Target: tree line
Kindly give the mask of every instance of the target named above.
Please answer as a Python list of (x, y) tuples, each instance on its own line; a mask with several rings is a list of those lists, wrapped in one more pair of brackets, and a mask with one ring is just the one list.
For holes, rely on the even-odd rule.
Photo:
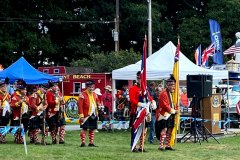
[[(1, 0), (0, 5), (5, 7), (0, 7), (0, 63), (6, 67), (23, 55), (30, 63), (36, 67), (48, 64), (56, 65), (77, 66), (92, 67), (95, 72), (110, 72), (114, 69), (122, 67), (128, 64), (134, 63), (139, 60), (142, 50), (144, 35), (147, 34), (148, 18), (148, 4), (147, 0), (119, 0), (119, 6), (120, 32), (119, 34), (120, 50), (119, 54), (114, 52), (114, 41), (112, 35), (112, 31), (115, 27), (114, 19), (116, 15), (116, 0), (11, 0)], [(152, 0), (152, 16), (153, 52), (158, 50), (169, 41), (177, 44), (177, 36), (180, 35), (181, 47), (181, 51), (189, 58), (193, 61), (193, 54), (200, 42), (205, 49), (211, 42), (210, 37), (210, 31), (208, 22), (209, 18), (217, 20), (220, 23), (223, 40), (223, 51), (236, 42), (235, 34), (239, 28), (238, 15), (240, 15), (240, 1), (236, 0), (177, 0), (173, 1), (163, 0)], [(228, 57), (224, 57), (226, 62)]]

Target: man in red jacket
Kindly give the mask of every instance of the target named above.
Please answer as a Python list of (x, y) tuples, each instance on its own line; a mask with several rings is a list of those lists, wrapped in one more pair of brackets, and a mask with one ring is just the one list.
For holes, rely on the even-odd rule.
[(93, 143), (94, 139), (94, 130), (97, 129), (98, 114), (97, 101), (97, 96), (95, 92), (93, 92), (95, 88), (95, 84), (93, 80), (90, 80), (86, 82), (86, 85), (87, 89), (79, 95), (78, 106), (78, 110), (80, 126), (82, 129), (80, 133), (81, 143), (80, 147), (84, 147), (86, 146), (85, 141), (87, 131), (89, 128), (89, 142), (88, 146), (91, 147), (95, 147), (97, 146)]
[(165, 150), (175, 150), (170, 146), (170, 142), (172, 130), (174, 126), (174, 117), (175, 115), (178, 111), (174, 109), (173, 98), (173, 94), (175, 90), (175, 82), (176, 82), (173, 76), (171, 74), (171, 76), (167, 81), (167, 88), (163, 91), (160, 94), (159, 99), (159, 103), (158, 107), (156, 111), (156, 121), (155, 126), (156, 136), (159, 140), (160, 141), (160, 145), (159, 150), (164, 151), (164, 138), (166, 138), (166, 145)]
[[(13, 94), (11, 99), (11, 103), (10, 105), (12, 109), (13, 113), (13, 119), (11, 122), (11, 126), (20, 126), (22, 123), (24, 127), (24, 131), (27, 132), (28, 126), (29, 116), (28, 112), (29, 102), (29, 98), (26, 96), (27, 92), (25, 84), (26, 83), (22, 81), (18, 81), (19, 84), (16, 91)], [(21, 129), (14, 134), (16, 144), (17, 143), (23, 144), (23, 138), (21, 134)]]
[[(150, 95), (151, 94), (147, 94), (148, 98), (151, 103), (149, 106), (148, 104), (143, 102), (143, 98), (141, 95), (141, 86), (140, 88), (141, 80), (140, 76), (141, 72), (139, 70), (137, 73), (137, 82), (130, 88), (129, 92), (129, 96), (131, 105), (130, 110), (130, 124), (129, 124), (132, 128), (132, 133), (133, 131), (133, 125), (137, 115), (137, 110), (141, 108), (146, 108), (148, 117), (144, 117), (144, 120), (150, 123), (151, 119), (149, 111), (150, 107), (154, 107), (155, 103), (155, 102)], [(146, 151), (143, 147), (144, 143), (144, 139), (146, 136), (147, 129), (148, 125), (148, 123), (145, 123), (145, 127), (147, 127), (144, 129), (145, 133), (142, 133), (139, 139), (139, 146), (138, 150), (136, 146), (133, 146), (132, 152), (146, 152)], [(133, 138), (131, 136), (131, 142), (133, 142)]]
[(47, 123), (49, 126), (49, 131), (51, 131), (52, 140), (52, 144), (57, 144), (57, 137), (58, 127), (60, 127), (59, 134), (59, 144), (64, 144), (65, 124), (66, 124), (64, 118), (62, 122), (62, 115), (61, 117), (62, 107), (64, 104), (64, 102), (62, 94), (59, 90), (57, 83), (49, 82), (49, 87), (51, 88), (47, 91), (46, 96), (48, 106), (47, 107)]

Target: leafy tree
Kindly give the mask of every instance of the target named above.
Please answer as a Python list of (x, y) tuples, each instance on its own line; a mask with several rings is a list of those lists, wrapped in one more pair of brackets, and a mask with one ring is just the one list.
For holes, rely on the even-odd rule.
[(122, 50), (118, 52), (110, 52), (109, 54), (105, 55), (102, 53), (94, 54), (91, 56), (91, 60), (84, 58), (80, 60), (74, 61), (72, 61), (71, 65), (74, 66), (89, 67), (93, 69), (95, 73), (96, 72), (112, 72), (112, 70), (123, 67), (127, 65), (135, 63), (139, 60), (140, 60), (141, 56), (140, 54), (133, 51), (133, 49), (128, 50), (130, 51), (125, 50), (127, 51)]

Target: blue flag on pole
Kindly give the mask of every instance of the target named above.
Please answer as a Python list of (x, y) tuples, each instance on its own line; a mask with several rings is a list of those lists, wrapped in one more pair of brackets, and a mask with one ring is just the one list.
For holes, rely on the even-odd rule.
[(223, 60), (222, 43), (222, 38), (221, 34), (220, 27), (219, 23), (215, 20), (209, 19), (210, 30), (211, 42), (215, 44), (215, 52), (213, 56), (213, 62), (216, 64), (223, 64)]

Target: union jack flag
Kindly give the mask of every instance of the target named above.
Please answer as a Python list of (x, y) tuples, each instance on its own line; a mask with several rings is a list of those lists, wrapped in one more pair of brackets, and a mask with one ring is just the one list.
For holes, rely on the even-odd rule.
[[(147, 114), (147, 109), (143, 107), (138, 107), (136, 120), (134, 122), (132, 127), (131, 140), (131, 151), (133, 151), (135, 147), (143, 132), (144, 126), (145, 128), (143, 121), (144, 123), (145, 118)], [(141, 95), (138, 102), (147, 103), (148, 99), (148, 96), (146, 82), (146, 65), (147, 47), (147, 40), (146, 36), (145, 36), (143, 48), (142, 61), (140, 78), (141, 80)]]
[(214, 54), (215, 50), (215, 45), (213, 42), (210, 46), (203, 51), (202, 60), (202, 65), (205, 65), (208, 60), (208, 57)]

